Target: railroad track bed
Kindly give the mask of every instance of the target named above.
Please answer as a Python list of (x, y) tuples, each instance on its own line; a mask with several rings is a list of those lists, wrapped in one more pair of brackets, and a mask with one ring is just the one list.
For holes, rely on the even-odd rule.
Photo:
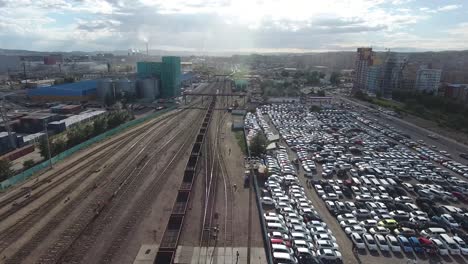
[[(114, 263), (121, 258), (116, 258), (121, 252), (123, 246), (132, 246), (126, 241), (134, 236), (133, 230), (138, 229), (142, 221), (155, 204), (161, 204), (160, 200), (170, 199), (169, 195), (161, 197), (161, 193), (166, 193), (165, 184), (170, 177), (169, 184), (173, 184), (179, 180), (172, 178), (181, 160), (188, 155), (183, 146), (188, 144), (186, 139), (194, 137), (184, 123), (196, 124), (194, 117), (184, 113), (174, 123), (178, 125), (159, 130), (150, 128), (136, 132), (127, 131), (127, 137), (119, 136), (120, 144), (110, 144), (92, 149), (95, 155), (94, 160), (90, 156), (71, 159), (74, 167), (70, 168), (74, 175), (64, 175), (62, 168), (56, 168), (60, 172), (51, 173), (53, 180), (49, 182), (33, 182), (30, 186), (37, 184), (31, 193), (32, 199), (24, 204), (23, 208), (15, 211), (8, 209), (8, 201), (15, 195), (23, 195), (22, 190), (18, 188), (11, 193), (4, 195), (0, 201), (5, 201), (3, 209), (0, 202), (0, 218), (4, 216), (4, 221), (0, 221), (0, 245), (5, 263), (32, 263), (37, 261), (41, 263)], [(19, 216), (19, 221), (12, 225), (6, 225), (7, 220), (12, 219)], [(103, 245), (97, 258), (95, 253), (98, 245)], [(202, 111), (190, 109), (186, 113), (195, 113)], [(136, 164), (130, 171), (126, 170), (130, 164)], [(164, 205), (158, 207), (157, 211), (165, 210)], [(167, 142), (166, 146), (159, 148), (163, 141)], [(163, 127), (153, 125), (148, 127)], [(155, 151), (158, 155), (152, 155)]]
[[(103, 206), (105, 202), (109, 200), (113, 196), (115, 191), (121, 186), (123, 178), (116, 176), (119, 170), (117, 170), (112, 173), (110, 172), (106, 173), (107, 177), (98, 178), (99, 182), (94, 184), (98, 186), (99, 191), (98, 195), (92, 195), (92, 190), (87, 190), (86, 192), (80, 193), (75, 200), (71, 200), (68, 205), (61, 210), (59, 214), (52, 217), (47, 223), (47, 225), (43, 226), (37, 234), (20, 249), (19, 253), (12, 260), (22, 260), (22, 258), (29, 254), (29, 252), (40, 244), (44, 244), (46, 245), (49, 243), (38, 243), (45, 238), (54, 237), (49, 235), (51, 229), (57, 231), (60, 229), (59, 227), (64, 225), (64, 223), (74, 208), (79, 207), (86, 207), (88, 210), (84, 209), (87, 214), (80, 213), (76, 215), (79, 219), (76, 226), (82, 226), (80, 225), (87, 222), (83, 219), (87, 217), (93, 217), (93, 214)], [(146, 158), (137, 147), (135, 155), (140, 152), (140, 161), (132, 160), (132, 155), (126, 156), (131, 160), (130, 164), (137, 165)], [(167, 135), (167, 131), (162, 131), (162, 133)], [(115, 169), (122, 169), (118, 165)], [(108, 168), (112, 169), (110, 165)], [(159, 137), (162, 135), (156, 135)]]

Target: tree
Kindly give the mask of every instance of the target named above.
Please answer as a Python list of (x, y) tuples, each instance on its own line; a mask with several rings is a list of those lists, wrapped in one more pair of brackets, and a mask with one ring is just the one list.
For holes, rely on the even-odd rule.
[(267, 141), (266, 137), (263, 135), (259, 133), (252, 139), (250, 147), (251, 156), (255, 157), (259, 157), (264, 154), (266, 153)]
[(376, 97), (379, 99), (382, 98), (382, 92), (381, 91), (377, 91), (376, 93)]
[(11, 169), (12, 165), (10, 160), (6, 159), (0, 159), (0, 181), (6, 180), (7, 179), (11, 176), (13, 175), (13, 170)]
[(333, 85), (339, 85), (340, 83), (340, 73), (336, 72), (333, 72), (330, 77), (330, 83)]
[(102, 117), (95, 120), (94, 119), (93, 126), (93, 131), (94, 135), (98, 135), (105, 132), (107, 128), (107, 120), (104, 118)]
[(43, 139), (42, 137), (39, 143), (39, 148), (41, 156), (46, 159), (48, 158), (48, 149), (47, 142), (45, 138), (44, 136)]
[(317, 96), (321, 97), (325, 97), (325, 91), (321, 90), (320, 89), (317, 93)]
[(23, 167), (24, 169), (28, 169), (34, 166), (35, 164), (34, 160), (30, 159), (26, 160), (23, 163)]
[(310, 111), (313, 112), (320, 112), (321, 108), (319, 107), (321, 106), (313, 105), (310, 107)]

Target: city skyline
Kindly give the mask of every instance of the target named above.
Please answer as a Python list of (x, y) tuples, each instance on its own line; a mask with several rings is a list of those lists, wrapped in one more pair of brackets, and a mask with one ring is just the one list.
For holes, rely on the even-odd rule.
[(240, 52), (306, 52), (329, 51), (352, 51), (361, 46), (371, 46), (377, 51), (389, 48), (395, 51), (461, 50), (468, 49), (468, 11), (460, 0), (445, 1), (399, 0), (370, 0), (314, 2), (301, 0), (293, 1), (278, 0), (273, 2), (240, 0), (236, 1), (198, 0), (187, 3), (181, 0), (165, 1), (88, 0), (78, 1), (54, 0), (35, 1), (25, 0), (0, 0), (0, 48), (45, 51), (98, 51), (126, 50), (132, 48), (143, 50), (147, 41), (151, 49), (197, 52), (221, 51)]

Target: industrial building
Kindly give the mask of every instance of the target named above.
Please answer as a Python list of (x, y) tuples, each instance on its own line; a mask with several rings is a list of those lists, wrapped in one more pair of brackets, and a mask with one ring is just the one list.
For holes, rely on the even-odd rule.
[(48, 123), (59, 120), (61, 119), (60, 115), (50, 113), (46, 113), (36, 112), (35, 113), (31, 113), (27, 115), (20, 118), (20, 124), (17, 131), (21, 133), (29, 133), (27, 134), (36, 133), (45, 130), (45, 127)]
[(421, 67), (417, 72), (415, 84), (415, 88), (417, 91), (437, 94), (439, 88), (442, 71), (443, 70), (437, 69), (429, 69), (425, 67)]
[(142, 79), (149, 78), (154, 78), (158, 79), (160, 83), (159, 90), (161, 98), (168, 98), (180, 96), (181, 92), (181, 62), (180, 57), (172, 56), (163, 56), (161, 62), (137, 62), (137, 76)]
[(104, 102), (109, 98), (114, 99), (125, 96), (128, 96), (132, 98), (137, 98), (152, 101), (159, 96), (159, 80), (155, 78), (143, 78), (138, 80), (120, 79), (115, 80), (109, 79), (102, 79), (97, 82), (97, 99), (102, 102)]
[(89, 121), (105, 114), (107, 112), (104, 110), (88, 110), (76, 115), (73, 115), (64, 119), (57, 121), (55, 121), (48, 123), (48, 128), (49, 130), (54, 132), (55, 133), (60, 133), (78, 124)]
[(97, 81), (91, 80), (72, 83), (70, 83), (45, 87), (39, 87), (28, 91), (28, 96), (34, 101), (46, 102), (61, 101), (88, 101), (96, 99)]

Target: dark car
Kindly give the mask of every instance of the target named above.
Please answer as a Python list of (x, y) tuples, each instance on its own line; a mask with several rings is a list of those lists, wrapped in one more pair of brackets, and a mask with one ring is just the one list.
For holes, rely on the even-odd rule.
[(406, 212), (410, 212), (412, 211), (410, 207), (407, 205), (401, 202), (395, 202), (395, 208), (396, 206), (397, 210), (401, 210)]
[(421, 204), (426, 203), (424, 204), (433, 205), (435, 203), (432, 199), (421, 197), (419, 198), (417, 198), (415, 202), (416, 202), (416, 205), (421, 206)]
[(400, 227), (404, 227), (412, 229), (418, 229), (419, 227), (419, 225), (413, 222), (407, 221), (403, 221), (399, 222)]

